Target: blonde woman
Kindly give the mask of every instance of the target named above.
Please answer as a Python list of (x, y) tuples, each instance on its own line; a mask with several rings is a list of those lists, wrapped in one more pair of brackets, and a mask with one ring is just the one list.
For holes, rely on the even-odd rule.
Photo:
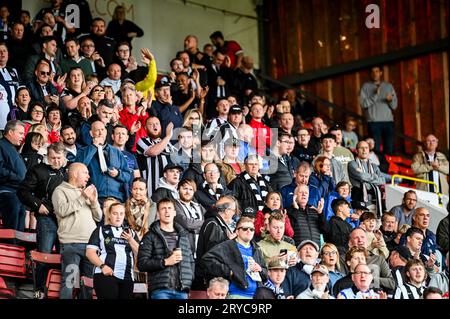
[(89, 96), (92, 89), (95, 85), (94, 82), (90, 82), (86, 83), (85, 80), (84, 74), (81, 68), (75, 67), (69, 71), (66, 82), (67, 82), (66, 88), (62, 91), (61, 95), (61, 99), (65, 107), (69, 110), (73, 110), (77, 108), (78, 102), (83, 96)]
[(137, 233), (123, 225), (125, 214), (125, 207), (120, 203), (112, 203), (108, 211), (108, 217), (104, 219), (108, 224), (103, 226), (99, 226), (95, 229), (90, 238), (86, 250), (86, 255), (89, 260), (94, 266), (94, 288), (99, 299), (131, 299), (133, 295), (134, 279), (134, 258), (137, 254), (139, 247)]
[(201, 142), (201, 136), (202, 132), (204, 129), (203, 121), (203, 117), (200, 111), (196, 108), (192, 109), (190, 109), (186, 111), (182, 127), (188, 127), (192, 128), (193, 132), (194, 148), (196, 147), (194, 146), (199, 146)]
[(325, 243), (322, 248), (320, 254), (321, 264), (327, 267), (329, 273), (330, 283), (329, 281), (330, 287), (330, 291), (333, 291), (333, 286), (336, 281), (344, 277), (344, 275), (340, 271), (340, 267), (339, 263), (340, 257), (339, 251), (335, 245), (331, 243)]

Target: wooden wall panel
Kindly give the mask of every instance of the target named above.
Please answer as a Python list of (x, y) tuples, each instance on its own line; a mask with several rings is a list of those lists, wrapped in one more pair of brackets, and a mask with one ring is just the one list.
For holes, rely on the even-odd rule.
[[(272, 14), (269, 30), (269, 53), (272, 64), (270, 70), (272, 76), (279, 79), (288, 76), (319, 70), (323, 68), (357, 60), (448, 37), (448, 20), (449, 2), (436, 0), (297, 0), (266, 0), (266, 4), (270, 7)], [(396, 128), (408, 136), (420, 138), (428, 132), (435, 132), (443, 148), (447, 149), (449, 144), (449, 120), (442, 121), (443, 116), (449, 114), (448, 71), (448, 53), (439, 52), (384, 65), (385, 79), (394, 85), (400, 105), (394, 113)], [(358, 99), (360, 86), (369, 79), (368, 70), (360, 70), (304, 84), (302, 88), (347, 110), (362, 114)], [(366, 14), (365, 9), (368, 4), (376, 4), (380, 7), (381, 29), (368, 29), (365, 24)], [(318, 104), (319, 112), (343, 124), (345, 117), (338, 112), (331, 114), (326, 106)], [(396, 146), (399, 151), (415, 152), (416, 144), (396, 138)], [(366, 134), (367, 130), (364, 126), (359, 133)]]

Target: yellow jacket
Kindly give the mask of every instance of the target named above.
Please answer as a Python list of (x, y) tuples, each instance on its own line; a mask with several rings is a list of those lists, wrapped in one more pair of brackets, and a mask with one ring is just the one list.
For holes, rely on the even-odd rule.
[(148, 67), (148, 73), (145, 79), (137, 83), (136, 84), (136, 90), (142, 92), (144, 96), (144, 98), (148, 98), (148, 91), (150, 90), (152, 96), (152, 100), (155, 100), (155, 96), (154, 91), (155, 85), (157, 78), (157, 69), (155, 59), (152, 59)]

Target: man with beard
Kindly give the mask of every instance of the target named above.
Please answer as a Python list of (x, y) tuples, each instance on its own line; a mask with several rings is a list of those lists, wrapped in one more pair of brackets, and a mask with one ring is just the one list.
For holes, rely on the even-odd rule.
[(294, 148), (293, 155), (301, 161), (305, 161), (309, 163), (312, 163), (314, 156), (315, 155), (312, 147), (309, 143), (311, 138), (309, 133), (308, 130), (304, 129), (299, 129), (297, 132), (297, 142)]
[(148, 111), (150, 115), (155, 116), (159, 118), (163, 133), (160, 137), (165, 137), (166, 129), (171, 123), (174, 128), (178, 128), (182, 126), (183, 122), (183, 118), (178, 106), (173, 105), (173, 103), (170, 89), (171, 85), (168, 79), (165, 77), (155, 84), (155, 94), (156, 100), (153, 101), (151, 107)]
[[(42, 163), (38, 164), (28, 171), (25, 178), (19, 186), (17, 193), (20, 200), (23, 204), (30, 208), (30, 211), (34, 212), (37, 219), (37, 251), (45, 253), (51, 253), (54, 245), (58, 243), (57, 230), (58, 226), (51, 199), (55, 188), (67, 179), (65, 152), (65, 146), (60, 142), (49, 145), (47, 152), (48, 164)], [(37, 269), (37, 289), (36, 294), (39, 299), (40, 292), (44, 292), (47, 267), (39, 265)], [(74, 144), (74, 135), (71, 138)], [(73, 129), (69, 128), (74, 134)]]
[(183, 179), (178, 185), (179, 198), (175, 202), (175, 208), (176, 212), (175, 221), (186, 229), (189, 234), (189, 239), (193, 256), (196, 258), (195, 252), (196, 252), (198, 238), (200, 229), (204, 221), (205, 209), (199, 204), (193, 201), (194, 197), (194, 193), (198, 190), (195, 183), (192, 179)]
[(138, 156), (138, 164), (143, 176), (148, 182), (148, 196), (151, 197), (153, 193), (159, 186), (159, 181), (162, 176), (164, 167), (170, 162), (170, 153), (176, 150), (170, 142), (173, 134), (173, 125), (171, 122), (166, 129), (165, 137), (161, 139), (161, 134), (162, 130), (160, 121), (158, 117), (150, 116), (146, 121), (146, 129), (148, 137), (139, 139), (136, 149)]
[(80, 145), (76, 143), (76, 135), (75, 131), (72, 126), (66, 125), (61, 128), (60, 135), (60, 137), (66, 152), (66, 158), (69, 163), (70, 163), (74, 162), (77, 155), (78, 150), (80, 149)]
[(329, 281), (329, 272), (326, 266), (322, 265), (316, 265), (313, 269), (311, 273), (311, 283), (310, 287), (297, 296), (296, 299), (334, 299), (328, 292), (327, 288)]
[(398, 222), (398, 227), (405, 224), (412, 226), (412, 217), (415, 211), (417, 204), (417, 193), (413, 190), (408, 190), (403, 196), (402, 204), (397, 206), (392, 207), (390, 211), (395, 214), (395, 216)]
[(161, 177), (158, 184), (159, 186), (153, 193), (151, 197), (154, 202), (158, 203), (161, 199), (168, 198), (174, 200), (179, 199), (179, 194), (177, 190), (178, 184), (180, 180), (180, 177), (183, 171), (183, 168), (176, 164), (170, 163), (164, 167), (163, 172), (163, 177)]
[(193, 133), (192, 128), (188, 127), (182, 127), (178, 135), (178, 145), (177, 143), (178, 150), (176, 153), (171, 155), (172, 162), (177, 164), (181, 166), (185, 171), (194, 160), (193, 155), (194, 157)]

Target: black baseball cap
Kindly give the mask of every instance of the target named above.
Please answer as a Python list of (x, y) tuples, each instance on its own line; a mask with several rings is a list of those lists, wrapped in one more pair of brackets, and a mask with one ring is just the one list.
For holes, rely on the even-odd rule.
[(352, 201), (351, 204), (352, 208), (355, 209), (359, 209), (365, 211), (369, 211), (367, 204), (365, 202), (357, 201)]
[(157, 81), (155, 85), (155, 89), (157, 89), (168, 86), (169, 86), (170, 88), (171, 84), (168, 78), (166, 77), (161, 78), (159, 81)]
[(398, 252), (401, 257), (407, 261), (409, 261), (413, 257), (411, 253), (407, 247), (400, 245), (398, 246), (397, 246), (391, 251), (395, 251)]
[(180, 173), (184, 171), (183, 167), (177, 164), (171, 163), (170, 163), (166, 165), (163, 170), (163, 173), (170, 169), (179, 169), (180, 171)]
[(232, 113), (242, 113), (242, 109), (239, 105), (235, 104), (236, 105), (232, 105), (229, 110), (229, 114)]

